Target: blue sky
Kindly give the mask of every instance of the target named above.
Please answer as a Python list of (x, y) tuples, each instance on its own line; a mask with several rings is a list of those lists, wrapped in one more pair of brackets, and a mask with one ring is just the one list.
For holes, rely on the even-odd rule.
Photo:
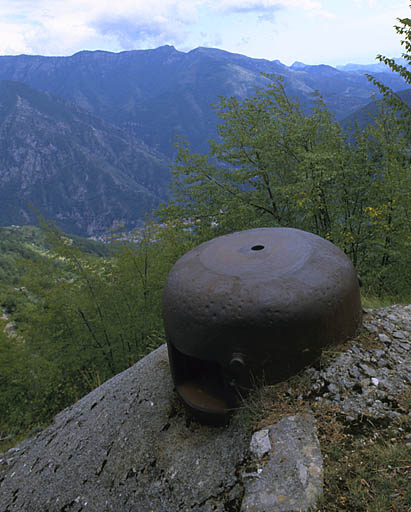
[(32, 54), (51, 55), (70, 55), (83, 49), (117, 51), (153, 48), (166, 44), (174, 45), (178, 50), (188, 51), (199, 46), (215, 47), (257, 58), (278, 59), (289, 66), (296, 60), (311, 64), (325, 63), (333, 65), (349, 63), (372, 63), (379, 52), (388, 56), (399, 56), (401, 52), (399, 39), (393, 28), (397, 17), (411, 17), (410, 0), (116, 0), (0, 0), (0, 55)]

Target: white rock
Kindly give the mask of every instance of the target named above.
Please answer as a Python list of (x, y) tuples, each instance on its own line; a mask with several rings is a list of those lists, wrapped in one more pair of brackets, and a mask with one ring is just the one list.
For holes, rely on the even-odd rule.
[(378, 336), (380, 341), (384, 343), (390, 343), (391, 341), (389, 337), (385, 334), (384, 333), (380, 333)]
[(262, 430), (255, 432), (252, 437), (250, 444), (250, 451), (253, 456), (260, 459), (267, 453), (271, 450), (271, 444), (269, 434), (269, 429), (262, 429)]

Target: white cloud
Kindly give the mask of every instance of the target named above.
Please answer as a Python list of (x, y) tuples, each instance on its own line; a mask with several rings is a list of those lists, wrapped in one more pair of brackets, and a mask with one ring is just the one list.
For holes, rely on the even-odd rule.
[[(4, 20), (0, 36), (0, 53), (18, 53), (22, 51), (35, 52), (40, 51), (47, 54), (66, 53), (82, 47), (102, 45), (108, 39), (109, 44), (120, 49), (125, 49), (145, 43), (160, 44), (169, 40), (182, 41), (185, 36), (185, 27), (197, 19), (196, 5), (202, 5), (203, 1), (173, 0), (158, 0), (151, 2), (136, 0), (122, 0), (114, 3), (108, 0), (9, 0), (0, 4), (0, 19)], [(27, 30), (31, 26), (35, 26), (38, 30)], [(12, 32), (13, 38), (9, 37)]]
[(297, 8), (307, 10), (317, 9), (322, 7), (321, 2), (314, 0), (220, 0), (222, 1), (215, 0), (209, 4), (213, 4), (213, 7), (222, 10), (229, 10), (237, 8), (241, 8), (243, 9), (258, 6), (265, 8)]
[[(346, 54), (351, 45), (362, 46), (365, 39), (364, 52), (374, 42), (376, 49), (372, 54), (385, 50), (379, 46), (385, 26), (390, 24), (391, 14), (394, 10), (397, 16), (406, 16), (405, 0), (116, 0), (4, 0), (0, 0), (0, 54), (35, 53), (50, 55), (67, 55), (83, 49), (101, 49), (116, 51), (138, 48), (151, 48), (164, 44), (173, 44), (184, 50), (207, 44), (260, 57), (284, 59), (286, 53), (294, 55), (296, 60), (303, 60), (301, 53), (313, 55), (319, 50), (323, 59), (325, 50), (339, 54)], [(339, 43), (335, 35), (340, 32), (341, 36)], [(368, 31), (373, 30), (374, 38)], [(388, 25), (388, 33), (393, 32)]]
[(16, 24), (0, 22), (0, 32), (1, 36), (0, 49), (0, 53), (9, 54), (24, 53), (30, 51), (30, 45), (26, 42), (27, 34), (27, 30), (30, 30), (30, 26), (26, 26), (26, 31), (21, 31), (21, 26)]
[(275, 19), (274, 15), (276, 11), (285, 10), (283, 9), (296, 10), (311, 13), (314, 15), (328, 12), (323, 9), (321, 2), (314, 0), (223, 0), (214, 2), (214, 8), (218, 11), (225, 13), (256, 13), (263, 17), (269, 18), (273, 20)]
[(0, 7), (0, 53), (24, 53), (67, 54), (85, 46), (90, 48), (108, 44), (118, 50), (160, 45), (166, 43), (183, 44), (194, 24), (200, 21), (200, 16), (205, 12), (228, 16), (232, 14), (255, 15), (261, 21), (275, 21), (275, 12), (284, 9), (296, 9), (319, 14), (322, 10), (321, 2), (314, 0), (157, 0), (153, 1), (141, 0), (120, 0), (116, 2), (109, 0), (0, 0)]

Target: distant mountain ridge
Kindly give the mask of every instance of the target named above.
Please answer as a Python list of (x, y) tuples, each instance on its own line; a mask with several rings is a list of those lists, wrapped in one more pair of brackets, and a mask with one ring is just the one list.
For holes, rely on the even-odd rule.
[[(362, 73), (355, 71), (342, 71), (327, 65), (305, 65), (299, 68), (288, 67), (276, 60), (255, 59), (217, 49), (199, 47), (187, 53), (177, 51), (173, 46), (164, 46), (153, 50), (139, 50), (114, 53), (99, 51), (82, 51), (69, 57), (15, 56), (0, 56), (0, 79), (20, 81), (30, 86), (59, 96), (112, 123), (123, 126), (150, 146), (169, 156), (174, 154), (172, 142), (175, 133), (182, 135), (192, 142), (197, 149), (206, 149), (208, 139), (215, 136), (216, 119), (210, 105), (218, 100), (219, 96), (236, 96), (244, 98), (253, 94), (255, 85), (264, 85), (267, 81), (260, 73), (284, 75), (288, 93), (306, 103), (310, 102), (312, 93), (318, 89), (329, 108), (340, 119), (350, 114), (367, 103), (375, 88)], [(395, 75), (387, 73), (376, 73), (377, 77), (395, 90), (407, 88), (405, 82)]]
[[(191, 143), (194, 150), (208, 150), (208, 139), (216, 137), (217, 120), (211, 105), (218, 102), (219, 96), (235, 96), (241, 99), (254, 95), (256, 86), (265, 86), (269, 80), (261, 73), (283, 75), (287, 93), (308, 107), (316, 90), (322, 95), (327, 106), (340, 119), (349, 116), (369, 103), (371, 94), (377, 90), (358, 69), (346, 71), (325, 65), (310, 65), (295, 63), (289, 67), (276, 60), (255, 59), (217, 49), (199, 47), (187, 53), (178, 51), (170, 45), (151, 50), (139, 50), (116, 53), (101, 51), (83, 51), (68, 57), (20, 56), (0, 56), (0, 198), (2, 202), (0, 225), (33, 222), (33, 214), (27, 205), (28, 200), (47, 217), (55, 220), (64, 229), (79, 234), (94, 234), (106, 231), (120, 221), (130, 228), (141, 224), (146, 214), (161, 200), (167, 198), (168, 168), (176, 152), (172, 142), (176, 133)], [(405, 82), (395, 74), (376, 71), (375, 76), (396, 91), (407, 88)]]
[[(378, 102), (371, 102), (359, 109), (342, 120), (341, 125), (345, 130), (352, 131), (356, 123), (360, 130), (364, 129), (367, 125), (373, 122), (373, 116), (377, 115), (378, 107)], [(411, 88), (405, 90), (397, 92), (398, 97), (407, 105), (411, 108)]]
[[(387, 66), (381, 62), (377, 62), (372, 64), (360, 64), (350, 63), (343, 65), (337, 65), (336, 67), (338, 70), (350, 72), (351, 71), (358, 71), (368, 73), (377, 73), (381, 72), (384, 73), (392, 73), (393, 71)], [(405, 59), (400, 57), (401, 58), (395, 58), (396, 63), (408, 68), (411, 68), (411, 66)]]

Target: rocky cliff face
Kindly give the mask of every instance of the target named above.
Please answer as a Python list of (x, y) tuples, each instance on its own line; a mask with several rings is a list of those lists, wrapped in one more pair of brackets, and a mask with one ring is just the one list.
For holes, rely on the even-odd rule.
[(146, 145), (121, 129), (92, 116), (67, 102), (19, 83), (3, 81), (0, 85), (0, 198), (2, 206), (0, 213), (0, 225), (31, 223), (39, 212), (49, 219), (56, 219), (59, 226), (67, 232), (90, 235), (105, 231), (120, 222), (131, 228), (142, 222), (144, 215), (167, 196), (168, 172), (167, 162), (163, 157), (148, 149)]

